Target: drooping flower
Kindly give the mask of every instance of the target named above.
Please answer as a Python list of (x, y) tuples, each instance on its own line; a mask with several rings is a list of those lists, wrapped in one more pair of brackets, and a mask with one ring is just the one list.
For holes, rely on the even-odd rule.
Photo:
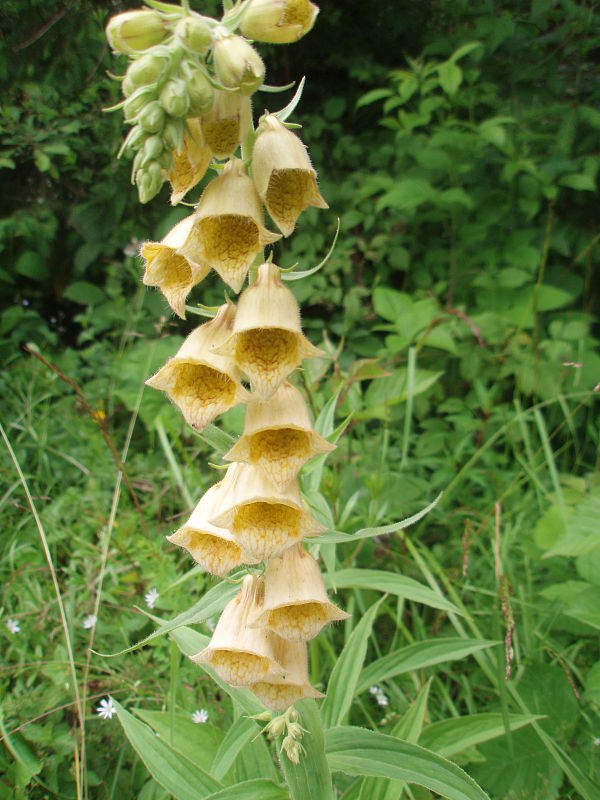
[(292, 43), (298, 40), (312, 29), (319, 11), (318, 7), (307, 0), (252, 0), (241, 21), (240, 28), (245, 37), (262, 42), (279, 44)]
[(275, 115), (267, 114), (261, 118), (252, 154), (252, 175), (257, 190), (271, 217), (282, 232), (287, 237), (293, 232), (297, 219), (302, 212), (309, 207), (328, 208), (327, 204), (321, 195), (317, 185), (316, 172), (312, 166), (305, 146), (300, 139), (283, 125)]
[(278, 267), (272, 263), (264, 263), (258, 269), (256, 281), (242, 293), (239, 299), (238, 308), (232, 334), (216, 351), (220, 354), (230, 356), (250, 380), (253, 391), (265, 398), (270, 397), (289, 374), (306, 358), (323, 355), (322, 351), (312, 345), (302, 332), (299, 308), (293, 294), (281, 281)]
[(195, 663), (206, 664), (212, 668), (222, 680), (233, 686), (246, 686), (261, 680), (269, 675), (283, 675), (284, 671), (275, 658), (273, 648), (273, 636), (266, 630), (248, 628), (248, 618), (254, 615), (260, 607), (262, 586), (261, 580), (249, 574), (244, 579), (241, 590), (227, 605), (223, 611), (208, 646), (198, 654), (191, 657)]
[(206, 491), (197, 505), (189, 520), (177, 531), (172, 535), (167, 537), (169, 541), (186, 549), (198, 564), (212, 574), (223, 576), (236, 567), (242, 564), (256, 564), (257, 560), (243, 551), (230, 532), (225, 527), (218, 527), (210, 523), (209, 519), (217, 513), (222, 501), (223, 489), (223, 480)]
[(202, 180), (212, 159), (211, 149), (205, 143), (199, 118), (193, 118), (186, 121), (188, 128), (183, 137), (181, 148), (174, 149), (172, 153), (173, 163), (168, 175), (172, 190), (171, 197), (171, 205), (177, 205), (188, 192)]
[(223, 458), (230, 461), (243, 461), (260, 467), (273, 482), (279, 485), (285, 485), (296, 476), (307, 460), (315, 455), (332, 451), (336, 448), (313, 430), (305, 402), (300, 392), (289, 381), (284, 381), (270, 399), (264, 401), (261, 397), (251, 398), (247, 405), (243, 435)]
[(212, 180), (206, 188), (197, 207), (188, 237), (178, 252), (192, 262), (200, 264), (207, 269), (212, 267), (235, 292), (239, 292), (254, 259), (264, 246), (282, 237), (278, 234), (272, 233), (264, 227), (261, 203), (251, 179), (247, 175), (243, 163), (238, 159), (233, 159), (228, 162), (221, 175)]
[(321, 698), (325, 696), (311, 686), (308, 675), (307, 648), (305, 642), (292, 642), (274, 635), (273, 640), (273, 649), (276, 660), (284, 670), (284, 674), (270, 674), (263, 679), (252, 684), (250, 688), (267, 707), (275, 711), (283, 711), (293, 704), (304, 698)]
[(251, 95), (262, 85), (265, 75), (265, 66), (261, 58), (252, 45), (241, 36), (233, 34), (218, 36), (213, 47), (213, 61), (217, 78), (223, 86), (233, 89), (238, 89), (243, 95)]
[(217, 159), (222, 159), (231, 156), (246, 137), (250, 128), (252, 116), (250, 97), (238, 93), (216, 90), (212, 108), (200, 119), (205, 142)]
[(185, 300), (192, 288), (203, 280), (210, 270), (207, 266), (202, 266), (189, 260), (184, 256), (179, 254), (178, 250), (186, 240), (193, 225), (193, 214), (180, 221), (174, 228), (173, 227), (161, 242), (147, 242), (141, 246), (141, 255), (146, 261), (145, 273), (142, 280), (145, 285), (159, 288), (172, 309), (180, 318), (185, 318)]
[(232, 359), (217, 353), (218, 348), (231, 334), (236, 308), (230, 304), (223, 304), (212, 321), (198, 327), (185, 340), (176, 355), (172, 358), (152, 377), (146, 382), (149, 386), (166, 392), (170, 399), (178, 406), (187, 422), (197, 430), (202, 430), (217, 416), (240, 402), (246, 402), (248, 394), (240, 382), (240, 371)]
[(203, 708), (195, 711), (192, 715), (192, 721), (196, 724), (203, 724), (208, 722), (209, 716), (208, 711)]
[(96, 710), (97, 713), (103, 720), (110, 719), (116, 714), (117, 710), (113, 702), (112, 698), (109, 697), (108, 699), (104, 698), (101, 700), (99, 705)]
[(210, 520), (213, 524), (227, 528), (243, 550), (259, 561), (267, 559), (277, 555), (306, 536), (317, 535), (325, 530), (304, 507), (297, 481), (292, 481), (284, 489), (271, 482), (262, 471), (250, 465), (236, 462), (229, 467), (223, 480), (218, 513)]
[(154, 10), (148, 9), (136, 9), (119, 14), (110, 18), (105, 31), (109, 45), (114, 52), (122, 54), (137, 54), (164, 41), (169, 35), (164, 18)]
[(270, 559), (265, 574), (265, 590), (262, 611), (250, 622), (252, 626), (268, 628), (281, 637), (296, 642), (309, 640), (317, 636), (323, 627), (330, 622), (346, 619), (351, 616), (329, 601), (317, 562), (312, 557), (300, 543), (285, 551), (278, 557)]
[(152, 587), (145, 595), (145, 601), (148, 608), (153, 609), (159, 597), (159, 594), (156, 588)]

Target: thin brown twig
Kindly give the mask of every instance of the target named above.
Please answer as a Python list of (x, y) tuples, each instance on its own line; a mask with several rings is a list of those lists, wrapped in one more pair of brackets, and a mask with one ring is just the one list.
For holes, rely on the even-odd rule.
[(28, 47), (39, 39), (69, 12), (74, 3), (72, 2), (62, 9), (49, 20), (35, 33), (27, 39), (19, 44), (13, 47), (13, 52), (18, 52)]

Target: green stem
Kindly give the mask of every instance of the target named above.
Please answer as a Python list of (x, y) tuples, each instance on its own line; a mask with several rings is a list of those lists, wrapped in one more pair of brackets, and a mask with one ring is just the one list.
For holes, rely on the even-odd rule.
[(194, 504), (193, 499), (184, 481), (181, 470), (176, 460), (161, 419), (156, 420), (156, 427), (159, 439), (176, 483), (179, 487), (188, 508), (192, 508)]

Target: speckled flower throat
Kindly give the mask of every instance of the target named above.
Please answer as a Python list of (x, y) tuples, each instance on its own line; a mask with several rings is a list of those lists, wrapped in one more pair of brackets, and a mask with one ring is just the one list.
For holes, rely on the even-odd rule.
[[(145, 263), (144, 283), (161, 290), (174, 313), (185, 319), (187, 295), (213, 270), (239, 298), (205, 314), (214, 318), (198, 327), (147, 384), (167, 394), (192, 428), (201, 432), (221, 414), (239, 403), (246, 404), (244, 432), (223, 458), (230, 463), (221, 479), (205, 492), (185, 524), (167, 538), (186, 550), (205, 571), (223, 577), (233, 570), (241, 590), (225, 607), (207, 647), (192, 657), (197, 664), (207, 665), (230, 686), (249, 688), (270, 710), (284, 711), (299, 699), (323, 696), (309, 683), (306, 642), (316, 637), (325, 625), (349, 616), (329, 600), (317, 562), (303, 542), (326, 531), (303, 501), (297, 474), (311, 458), (329, 453), (335, 446), (315, 431), (303, 396), (294, 383), (294, 373), (304, 360), (326, 355), (304, 336), (297, 301), (283, 281), (300, 273), (284, 274), (263, 249), (293, 232), (299, 216), (309, 207), (327, 208), (304, 144), (285, 122), (300, 99), (302, 84), (290, 104), (280, 112), (264, 112), (254, 127), (250, 97), (265, 81), (265, 65), (248, 39), (273, 43), (291, 43), (310, 31), (319, 9), (307, 0), (245, 0), (230, 8), (219, 21), (196, 14), (184, 2), (181, 8), (152, 1), (147, 8), (118, 15), (110, 20), (106, 34), (113, 50), (131, 58), (122, 84), (124, 120), (131, 126), (121, 152), (133, 154), (132, 178), (144, 203), (156, 195), (166, 180), (172, 185), (171, 203), (178, 204), (212, 167), (216, 174), (207, 184), (193, 212), (174, 227), (161, 242), (146, 242), (140, 251)], [(288, 741), (288, 757), (298, 761), (300, 733)]]

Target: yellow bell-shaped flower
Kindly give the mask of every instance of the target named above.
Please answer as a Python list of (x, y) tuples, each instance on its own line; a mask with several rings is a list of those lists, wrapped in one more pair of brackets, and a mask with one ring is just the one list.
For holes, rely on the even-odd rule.
[(229, 467), (225, 476), (218, 511), (209, 521), (216, 525), (228, 529), (243, 551), (259, 561), (276, 556), (303, 538), (324, 532), (325, 528), (305, 509), (297, 481), (292, 481), (283, 489), (270, 482), (262, 471), (252, 466), (236, 462)]
[(318, 7), (307, 0), (252, 0), (241, 21), (240, 28), (245, 37), (256, 41), (279, 44), (292, 43), (298, 40), (312, 29), (319, 11)]
[(275, 711), (283, 711), (301, 699), (310, 698), (318, 699), (324, 697), (322, 693), (313, 688), (310, 684), (308, 673), (308, 665), (306, 644), (302, 642), (292, 642), (273, 635), (273, 652), (276, 661), (284, 671), (284, 675), (273, 672), (261, 680), (253, 683), (250, 688), (267, 707)]
[(285, 485), (296, 476), (308, 459), (318, 454), (330, 452), (336, 448), (313, 430), (305, 402), (300, 392), (289, 381), (284, 381), (270, 399), (264, 400), (259, 397), (252, 397), (247, 403), (243, 435), (223, 458), (230, 461), (242, 461), (260, 467), (271, 481), (280, 486)]
[(217, 159), (222, 159), (231, 156), (246, 137), (250, 129), (252, 117), (250, 96), (216, 89), (212, 108), (200, 119), (205, 142)]
[(199, 119), (187, 119), (188, 130), (185, 132), (181, 149), (172, 151), (173, 163), (168, 175), (172, 191), (170, 200), (172, 205), (178, 204), (188, 192), (200, 182), (204, 176), (212, 159), (212, 151), (205, 143)]
[(253, 184), (240, 159), (232, 159), (225, 167), (222, 174), (211, 181), (204, 191), (196, 210), (193, 224), (187, 239), (178, 252), (192, 261), (214, 269), (220, 276), (236, 293), (240, 291), (251, 264), (263, 247), (281, 238), (279, 234), (272, 233), (264, 227), (261, 203)]
[(274, 222), (286, 237), (293, 232), (297, 219), (302, 212), (309, 207), (328, 208), (327, 204), (321, 195), (317, 185), (316, 172), (312, 166), (305, 146), (298, 137), (285, 127), (275, 115), (266, 114), (260, 121), (252, 155), (252, 173), (254, 182), (259, 195)]
[(277, 661), (274, 652), (273, 635), (265, 630), (248, 628), (248, 618), (256, 613), (261, 603), (262, 581), (254, 576), (248, 574), (244, 579), (240, 592), (227, 604), (217, 624), (209, 645), (199, 653), (191, 657), (194, 663), (209, 665), (222, 680), (233, 686), (248, 686), (271, 676), (284, 677), (285, 671)]
[(300, 543), (285, 551), (279, 556), (269, 560), (265, 576), (264, 599), (262, 609), (250, 623), (254, 627), (266, 627), (281, 637), (296, 642), (307, 641), (316, 637), (324, 626), (331, 622), (346, 619), (351, 616), (330, 602), (317, 563)]
[(187, 422), (197, 430), (202, 430), (217, 416), (240, 402), (247, 402), (248, 394), (240, 382), (240, 371), (233, 361), (227, 357), (216, 353), (217, 348), (230, 334), (235, 316), (235, 305), (224, 304), (211, 321), (200, 326), (186, 338), (176, 355), (172, 358), (152, 377), (146, 381), (147, 385), (165, 392), (179, 408)]
[(161, 242), (145, 242), (141, 248), (141, 255), (146, 261), (145, 270), (142, 280), (145, 285), (159, 288), (172, 309), (180, 318), (185, 318), (185, 299), (193, 287), (202, 281), (209, 271), (209, 267), (196, 263), (177, 252), (187, 239), (194, 223), (193, 214), (180, 221), (174, 228), (173, 227)]
[(230, 356), (250, 380), (253, 391), (265, 398), (270, 397), (290, 373), (306, 358), (325, 355), (322, 351), (312, 345), (302, 332), (299, 308), (293, 294), (281, 281), (278, 267), (272, 263), (264, 263), (258, 269), (256, 281), (242, 293), (239, 299), (238, 308), (232, 335), (217, 351), (221, 354)]

